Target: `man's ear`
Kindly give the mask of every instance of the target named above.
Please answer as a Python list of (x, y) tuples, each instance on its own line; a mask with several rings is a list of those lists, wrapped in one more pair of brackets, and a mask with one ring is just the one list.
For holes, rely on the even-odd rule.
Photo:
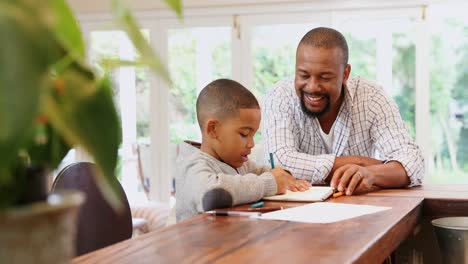
[(346, 86), (347, 85), (347, 81), (350, 75), (351, 69), (351, 65), (349, 64), (348, 63), (345, 67), (343, 75), (343, 79), (342, 84)]
[(219, 125), (219, 121), (217, 119), (211, 118), (212, 119), (208, 119), (206, 123), (206, 133), (209, 137), (213, 138), (217, 138), (217, 130)]

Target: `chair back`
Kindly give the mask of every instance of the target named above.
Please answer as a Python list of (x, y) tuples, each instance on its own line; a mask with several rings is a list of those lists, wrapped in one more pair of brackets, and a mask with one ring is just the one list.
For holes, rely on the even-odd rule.
[(107, 246), (132, 237), (132, 220), (131, 213), (128, 201), (124, 191), (117, 179), (115, 179), (118, 190), (123, 206), (122, 212), (116, 212), (105, 199), (96, 184), (94, 175), (97, 168), (95, 164), (87, 162), (78, 162), (65, 167), (58, 175), (54, 181), (52, 188), (53, 191), (70, 189), (74, 190), (78, 190), (86, 194), (86, 199), (79, 212), (76, 245), (76, 255), (78, 256)]

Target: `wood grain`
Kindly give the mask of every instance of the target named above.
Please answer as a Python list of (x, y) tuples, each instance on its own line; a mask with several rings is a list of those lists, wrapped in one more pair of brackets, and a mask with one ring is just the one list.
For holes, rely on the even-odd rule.
[[(381, 263), (413, 229), (418, 221), (422, 208), (422, 198), (412, 197), (394, 197), (390, 198), (374, 196), (345, 196), (329, 200), (329, 202), (363, 204), (393, 207), (389, 210), (329, 224), (309, 224), (292, 222), (260, 220), (242, 217), (202, 215), (171, 227), (144, 235), (135, 239), (125, 241), (74, 259), (73, 263), (234, 263), (302, 263), (306, 262), (319, 263)], [(287, 207), (302, 205), (303, 203), (269, 202), (264, 206), (274, 206), (281, 205)]]
[(458, 216), (468, 216), (468, 185), (426, 185), (418, 187), (405, 189), (388, 189), (366, 194), (366, 196), (391, 197), (417, 197), (424, 198), (423, 216), (432, 219), (441, 217)]

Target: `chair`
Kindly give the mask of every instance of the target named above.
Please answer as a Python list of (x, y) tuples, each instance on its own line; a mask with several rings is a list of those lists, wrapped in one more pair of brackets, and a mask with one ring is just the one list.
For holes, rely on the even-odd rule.
[(86, 194), (86, 200), (80, 209), (78, 217), (78, 223), (76, 245), (76, 255), (78, 256), (107, 246), (132, 237), (132, 217), (128, 201), (124, 191), (117, 179), (114, 180), (118, 183), (118, 191), (122, 200), (123, 208), (122, 212), (117, 212), (110, 206), (101, 193), (96, 184), (94, 176), (96, 165), (88, 162), (79, 162), (67, 166), (60, 172), (54, 181), (52, 188), (53, 191), (69, 189), (78, 190)]

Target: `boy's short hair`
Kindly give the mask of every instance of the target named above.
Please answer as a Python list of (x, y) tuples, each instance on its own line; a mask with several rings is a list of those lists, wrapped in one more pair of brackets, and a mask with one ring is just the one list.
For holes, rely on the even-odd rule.
[(197, 117), (200, 128), (203, 130), (203, 125), (208, 117), (214, 117), (220, 120), (230, 117), (235, 116), (239, 114), (239, 109), (245, 108), (250, 109), (260, 109), (259, 103), (253, 94), (249, 90), (239, 83), (233, 80), (227, 79), (217, 79), (202, 89), (197, 99), (196, 105)]

